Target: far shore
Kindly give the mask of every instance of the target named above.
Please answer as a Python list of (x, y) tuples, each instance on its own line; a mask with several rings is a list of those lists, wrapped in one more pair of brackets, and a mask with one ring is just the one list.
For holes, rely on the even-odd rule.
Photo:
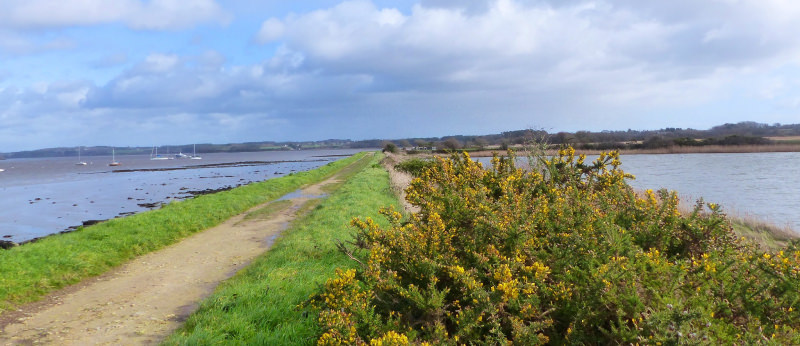
[[(800, 152), (800, 144), (772, 144), (768, 145), (753, 145), (731, 146), (712, 145), (704, 146), (676, 146), (663, 148), (647, 149), (619, 149), (620, 154), (625, 155), (650, 154), (678, 154), (701, 153), (755, 153), (778, 152)], [(504, 155), (505, 151), (498, 148), (485, 150), (467, 151), (471, 157), (491, 157), (496, 153)], [(615, 149), (601, 150), (575, 148), (576, 154), (594, 155), (598, 155), (603, 152), (609, 152)], [(526, 151), (524, 147), (510, 147), (521, 157)], [(548, 154), (555, 154), (557, 150), (548, 150)]]

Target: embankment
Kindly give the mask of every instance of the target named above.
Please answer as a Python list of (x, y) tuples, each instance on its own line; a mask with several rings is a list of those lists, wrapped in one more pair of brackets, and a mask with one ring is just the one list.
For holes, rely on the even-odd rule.
[(184, 327), (167, 340), (166, 344), (248, 344), (281, 345), (314, 344), (319, 330), (316, 324), (316, 313), (297, 308), (335, 272), (335, 268), (352, 267), (355, 263), (337, 249), (337, 242), (351, 240), (354, 229), (348, 225), (354, 216), (379, 218), (377, 212), (380, 207), (398, 204), (397, 197), (390, 191), (388, 173), (378, 164), (379, 158), (375, 158), (364, 170), (357, 172), (325, 200), (315, 207), (305, 218), (295, 221), (270, 250), (237, 275), (219, 286), (215, 293), (204, 301), (196, 312), (190, 316)]

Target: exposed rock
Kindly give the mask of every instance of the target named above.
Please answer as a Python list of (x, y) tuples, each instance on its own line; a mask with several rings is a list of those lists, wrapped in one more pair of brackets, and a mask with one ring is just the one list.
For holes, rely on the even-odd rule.
[(229, 190), (233, 188), (232, 186), (225, 186), (227, 187), (223, 187), (215, 189), (193, 190), (189, 190), (184, 192), (185, 193), (195, 196), (210, 194), (218, 192), (225, 191)]
[(88, 226), (96, 224), (100, 222), (104, 221), (106, 220), (86, 220), (82, 222), (83, 227), (84, 226)]
[(12, 241), (4, 240), (0, 240), (0, 249), (9, 249), (14, 247), (18, 245), (18, 244)]
[(136, 204), (140, 207), (145, 208), (155, 208), (160, 206), (162, 204), (159, 202), (154, 202), (152, 203), (142, 203)]

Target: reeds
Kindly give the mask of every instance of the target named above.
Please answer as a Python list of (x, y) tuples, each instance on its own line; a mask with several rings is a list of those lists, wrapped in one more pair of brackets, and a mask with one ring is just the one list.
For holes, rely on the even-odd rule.
[[(787, 225), (781, 226), (753, 215), (748, 214), (744, 214), (734, 211), (725, 213), (727, 219), (736, 234), (749, 240), (757, 244), (765, 251), (774, 251), (784, 247), (792, 240), (800, 238), (800, 233)], [(679, 195), (680, 203), (678, 207), (680, 213), (685, 215), (693, 212), (694, 202), (691, 198), (686, 195)], [(636, 190), (637, 195), (641, 198), (645, 197), (645, 192), (641, 190)]]
[(774, 251), (784, 247), (791, 241), (799, 238), (800, 236), (796, 231), (787, 226), (779, 226), (775, 224), (750, 215), (744, 216), (733, 215), (728, 217), (735, 233), (752, 241), (758, 244), (765, 250), (769, 250)]

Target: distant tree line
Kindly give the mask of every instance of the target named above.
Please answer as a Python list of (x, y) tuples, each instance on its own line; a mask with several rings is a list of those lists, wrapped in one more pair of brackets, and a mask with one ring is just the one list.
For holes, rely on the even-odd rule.
[[(250, 152), (296, 150), (346, 148), (352, 148), (355, 142), (351, 140), (330, 139), (319, 141), (291, 142), (277, 142), (273, 141), (217, 144), (201, 144), (169, 145), (157, 146), (159, 155), (172, 155), (180, 152), (186, 154), (191, 153), (196, 149), (197, 154), (236, 152)], [(78, 156), (79, 147), (60, 147), (16, 152), (0, 153), (0, 157), (4, 157), (8, 159), (17, 158), (64, 157)], [(113, 148), (109, 146), (89, 146), (80, 148), (81, 156), (110, 156)], [(152, 146), (146, 147), (113, 147), (117, 155), (149, 155), (153, 150)], [(379, 148), (382, 140), (375, 140), (375, 144), (368, 148)]]
[[(244, 152), (287, 150), (330, 149), (385, 149), (390, 142), (396, 149), (435, 151), (499, 149), (504, 150), (515, 145), (519, 145), (542, 139), (553, 145), (571, 145), (576, 148), (604, 150), (617, 149), (652, 149), (676, 146), (731, 145), (760, 145), (772, 143), (765, 137), (800, 136), (800, 124), (767, 124), (748, 121), (733, 124), (728, 123), (705, 130), (674, 128), (666, 128), (658, 130), (636, 130), (591, 132), (587, 131), (549, 133), (543, 130), (522, 130), (508, 131), (496, 134), (470, 136), (466, 135), (392, 139), (373, 139), (356, 141), (344, 139), (332, 139), (317, 141), (291, 142), (280, 142), (270, 141), (222, 144), (197, 144), (197, 153)], [(78, 147), (69, 147), (5, 153), (0, 153), (0, 157), (11, 158), (59, 157), (77, 156)], [(193, 144), (159, 146), (159, 154), (191, 153)], [(85, 156), (111, 155), (112, 148), (108, 146), (83, 147), (81, 154)], [(116, 147), (117, 155), (140, 154), (149, 154), (153, 147)]]
[(658, 130), (636, 130), (591, 132), (587, 131), (549, 133), (542, 130), (520, 130), (503, 132), (499, 134), (476, 136), (467, 136), (463, 135), (434, 138), (409, 138), (382, 142), (378, 147), (384, 147), (389, 141), (401, 148), (413, 150), (420, 148), (427, 149), (434, 148), (438, 151), (465, 149), (483, 150), (487, 148), (504, 150), (510, 146), (525, 144), (535, 139), (542, 139), (553, 145), (570, 145), (577, 148), (602, 150), (621, 149), (653, 149), (677, 146), (738, 145), (761, 145), (774, 143), (765, 137), (800, 136), (800, 124), (785, 125), (781, 124), (766, 124), (748, 121), (734, 124), (728, 123), (703, 130), (675, 128), (666, 128)]

